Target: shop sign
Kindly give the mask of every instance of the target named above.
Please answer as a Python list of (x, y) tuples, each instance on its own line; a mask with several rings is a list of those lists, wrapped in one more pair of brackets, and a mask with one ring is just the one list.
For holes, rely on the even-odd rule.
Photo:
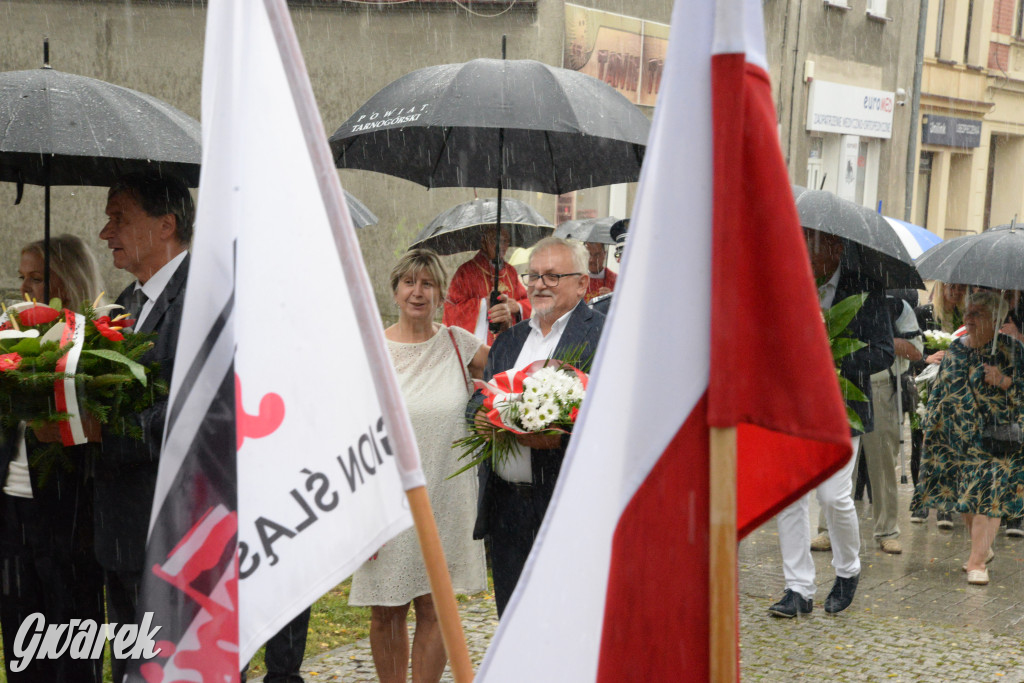
[(893, 111), (896, 93), (816, 80), (810, 83), (807, 113), (807, 130), (880, 138), (890, 138), (892, 133)]
[(933, 115), (927, 115), (923, 117), (922, 136), (922, 143), (936, 145), (964, 148), (975, 148), (981, 145), (981, 120)]
[(567, 3), (565, 7), (565, 35), (563, 55), (563, 67), (585, 73), (609, 84), (633, 103), (654, 107), (659, 92), (667, 53), (669, 25)]

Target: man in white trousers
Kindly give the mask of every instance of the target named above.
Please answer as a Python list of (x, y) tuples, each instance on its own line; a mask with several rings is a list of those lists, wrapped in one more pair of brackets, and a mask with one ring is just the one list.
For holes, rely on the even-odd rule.
[[(868, 401), (847, 401), (847, 405), (857, 413), (866, 432), (872, 430), (871, 375), (890, 366), (894, 360), (893, 334), (882, 286), (854, 271), (843, 255), (854, 248), (841, 237), (804, 228), (812, 270), (819, 287), (819, 299), (824, 310), (852, 295), (868, 292), (869, 296), (846, 329), (850, 335), (865, 342), (866, 346), (841, 360), (840, 373), (864, 393)], [(831, 539), (836, 580), (824, 604), (825, 612), (832, 614), (841, 612), (851, 604), (858, 584), (861, 569), (859, 527), (852, 496), (852, 473), (862, 431), (851, 428), (853, 446), (850, 461), (817, 488), (818, 501), (823, 510)], [(812, 612), (815, 589), (815, 568), (810, 549), (809, 493), (790, 505), (776, 517), (786, 585), (784, 597), (768, 609), (773, 617), (791, 618)]]

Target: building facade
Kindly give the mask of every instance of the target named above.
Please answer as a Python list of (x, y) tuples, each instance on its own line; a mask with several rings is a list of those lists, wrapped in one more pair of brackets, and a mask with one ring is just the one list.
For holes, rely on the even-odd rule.
[(918, 3), (878, 0), (765, 0), (764, 5), (769, 62), (778, 117), (780, 137), (791, 180), (796, 184), (829, 191), (892, 216), (903, 218), (907, 177), (907, 145), (911, 128), (910, 95), (913, 89)]
[(976, 233), (996, 225), (1009, 223), (1024, 210), (1024, 23), (1024, 0), (928, 0), (920, 103), (921, 152), (917, 160), (914, 195), (914, 220), (945, 238)]
[[(327, 135), (377, 91), (400, 76), (421, 67), (501, 55), (502, 35), (507, 36), (507, 57), (563, 65), (567, 35), (567, 3), (562, 0), (321, 0), (289, 3)], [(0, 72), (41, 67), (43, 37), (50, 38), (50, 63), (56, 69), (96, 78), (151, 94), (199, 118), (206, 3), (196, 0), (121, 0), (0, 0)], [(454, 204), (494, 193), (485, 188), (443, 188), (430, 190), (397, 178), (360, 171), (341, 171), (342, 184), (380, 217), (379, 225), (359, 231), (360, 244), (383, 311), (392, 304), (386, 284), (390, 267), (422, 226)], [(105, 189), (86, 187), (53, 187), (53, 234), (68, 232), (84, 237), (100, 257), (109, 292), (118, 292), (128, 276), (113, 269), (98, 234), (104, 223)], [(43, 235), (43, 190), (26, 186), (23, 201), (15, 207), (15, 185), (0, 182), (0, 289), (16, 289), (19, 247)], [(595, 12), (668, 25), (673, 0), (578, 0), (577, 4)], [(599, 188), (578, 193), (576, 204), (591, 211), (630, 210), (632, 189)], [(644, 90), (639, 79), (627, 78), (628, 66), (640, 71), (643, 54), (617, 48), (607, 51), (608, 59), (618, 55), (619, 65), (613, 76), (621, 92)], [(558, 199), (551, 195), (513, 192), (554, 221)], [(638, 101), (650, 116), (654, 108)], [(287, 239), (288, 226), (281, 226), (282, 239)]]

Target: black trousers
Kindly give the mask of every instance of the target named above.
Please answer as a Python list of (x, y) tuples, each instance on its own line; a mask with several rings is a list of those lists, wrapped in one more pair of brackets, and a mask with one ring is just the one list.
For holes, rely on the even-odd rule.
[[(311, 608), (307, 608), (266, 642), (264, 660), (267, 671), (263, 683), (304, 683), (300, 673), (301, 664), (303, 660), (311, 612)], [(241, 682), (245, 683), (247, 679), (248, 662), (241, 671)]]
[[(94, 558), (91, 543), (91, 511), (83, 515), (75, 501), (67, 501), (66, 514), (55, 515), (42, 507), (37, 500), (0, 494), (3, 518), (0, 522), (0, 628), (2, 632), (7, 680), (12, 682), (67, 683), (97, 683), (102, 680), (102, 657), (92, 660), (75, 660), (67, 655), (56, 660), (33, 659), (26, 669), (17, 673), (11, 671), (11, 663), (16, 657), (13, 649), (19, 628), (26, 617), (37, 612), (42, 614), (47, 624), (68, 624), (71, 619), (90, 620), (103, 624), (102, 573)], [(81, 491), (67, 490), (65, 495), (78, 495)]]
[[(124, 624), (137, 624), (137, 610), (142, 578), (142, 571), (116, 570), (108, 570), (103, 573), (106, 592), (107, 608), (107, 622), (112, 623), (117, 623), (119, 628)], [(116, 682), (122, 681), (125, 674), (127, 659), (117, 659), (111, 651), (112, 680)]]
[(534, 487), (511, 484), (494, 475), (491, 492), (493, 504), (489, 538), (496, 605), (499, 617), (502, 615), (517, 584), (543, 519), (548, 500), (536, 495)]

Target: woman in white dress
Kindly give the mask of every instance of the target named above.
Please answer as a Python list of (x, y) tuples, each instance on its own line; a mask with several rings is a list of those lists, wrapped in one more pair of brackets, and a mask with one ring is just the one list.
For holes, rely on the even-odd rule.
[[(443, 326), (433, 321), (447, 289), (447, 276), (436, 253), (426, 248), (407, 252), (391, 272), (391, 285), (400, 320), (384, 332), (416, 437), (427, 486), (455, 593), (472, 594), (487, 590), (484, 542), (471, 539), (476, 515), (477, 478), (470, 472), (449, 480), (445, 478), (458, 469), (458, 452), (451, 443), (467, 434), (465, 407), (472, 392), (472, 377), (480, 378), (490, 349), (463, 328)], [(409, 665), (408, 611), (411, 603), (416, 611), (416, 629), (412, 645), (412, 679), (414, 683), (439, 682), (447, 661), (419, 545), (413, 528), (388, 542), (354, 574), (349, 604), (373, 606), (369, 641), (380, 682), (405, 681)]]

